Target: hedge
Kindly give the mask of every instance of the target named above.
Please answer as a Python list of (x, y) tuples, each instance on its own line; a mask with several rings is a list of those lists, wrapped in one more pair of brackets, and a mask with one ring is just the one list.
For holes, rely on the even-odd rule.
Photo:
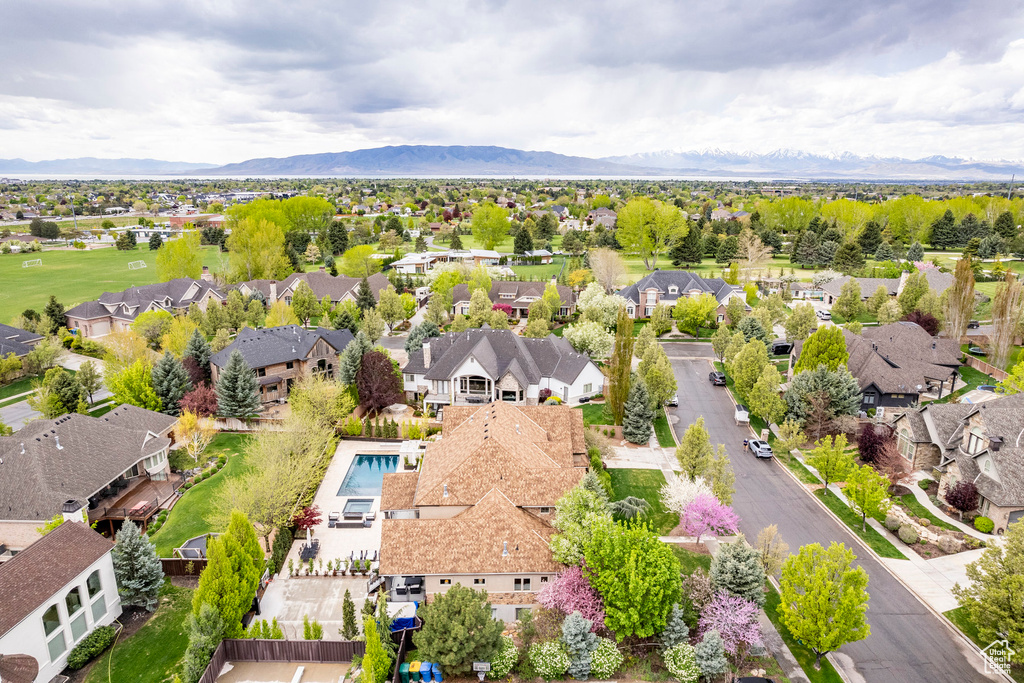
[(80, 669), (110, 646), (117, 634), (117, 629), (111, 625), (96, 628), (73, 648), (70, 652), (67, 659), (67, 667), (73, 670)]

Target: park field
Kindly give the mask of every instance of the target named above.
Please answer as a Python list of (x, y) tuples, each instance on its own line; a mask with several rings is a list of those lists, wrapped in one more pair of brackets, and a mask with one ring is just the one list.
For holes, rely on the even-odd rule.
[[(51, 250), (30, 254), (0, 254), (0, 322), (6, 323), (26, 309), (31, 308), (41, 312), (51, 293), (67, 308), (83, 302), (96, 299), (104, 292), (117, 292), (134, 285), (145, 285), (157, 282), (155, 252), (149, 251), (147, 245), (142, 244), (134, 251), (120, 251), (112, 247), (89, 250)], [(216, 247), (203, 247), (203, 263), (215, 271), (225, 270), (226, 254), (219, 253)], [(22, 263), (31, 258), (42, 259), (42, 265), (25, 268)], [(129, 262), (145, 261), (146, 268), (129, 270)]]

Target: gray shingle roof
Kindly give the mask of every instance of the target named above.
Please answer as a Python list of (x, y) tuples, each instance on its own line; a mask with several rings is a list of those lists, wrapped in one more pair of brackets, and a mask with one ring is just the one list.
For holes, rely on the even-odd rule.
[(17, 358), (26, 355), (31, 349), (33, 343), (42, 339), (41, 335), (17, 328), (2, 324), (0, 324), (0, 358), (12, 352)]
[(201, 301), (211, 290), (221, 301), (225, 298), (224, 294), (210, 282), (188, 278), (177, 278), (167, 282), (129, 288), (121, 292), (105, 292), (97, 300), (80, 304), (65, 312), (65, 316), (87, 319), (110, 316), (123, 319), (132, 320), (153, 305), (165, 310), (187, 308), (191, 303)]
[(354, 337), (349, 330), (330, 330), (320, 327), (313, 331), (307, 330), (296, 325), (259, 329), (243, 328), (231, 345), (211, 356), (211, 363), (219, 367), (225, 367), (233, 351), (239, 350), (250, 368), (255, 369), (286, 362), (304, 359), (318, 340), (323, 339), (340, 353)]
[(473, 356), (493, 378), (498, 379), (511, 372), (522, 385), (537, 384), (543, 376), (571, 383), (591, 361), (588, 355), (577, 353), (566, 340), (552, 335), (540, 339), (520, 337), (509, 330), (493, 330), (485, 327), (458, 333), (447, 333), (441, 337), (429, 339), (431, 355), (431, 366), (424, 369), (423, 350), (413, 352), (403, 372), (409, 374), (424, 374), (426, 380), (448, 380), (467, 358)]
[(131, 406), (122, 406), (104, 416), (97, 418), (79, 414), (69, 414), (55, 420), (35, 420), (12, 436), (0, 438), (0, 520), (45, 520), (58, 513), (64, 501), (71, 499), (84, 502), (137, 462), (166, 448), (170, 443), (169, 438), (149, 435), (149, 431), (159, 435), (175, 423), (174, 417)]
[[(488, 294), (488, 296), (492, 303), (503, 303), (514, 306), (528, 306), (529, 301), (522, 301), (523, 298), (541, 298), (549, 282), (543, 281), (499, 281), (493, 282)], [(563, 307), (570, 307), (575, 303), (576, 297), (571, 287), (563, 285), (556, 285)], [(467, 284), (457, 284), (453, 289), (453, 303), (472, 300)], [(506, 295), (503, 299), (502, 294)]]
[[(347, 276), (333, 276), (328, 273), (316, 272), (293, 273), (281, 281), (265, 280), (254, 280), (243, 283), (250, 289), (261, 291), (268, 302), (270, 298), (270, 284), (277, 282), (277, 297), (283, 296), (286, 290), (292, 290), (300, 280), (305, 281), (318, 299), (328, 296), (332, 302), (338, 302), (347, 294), (351, 292), (352, 296), (356, 296), (361, 279)], [(379, 300), (380, 291), (386, 289), (390, 283), (386, 276), (381, 273), (376, 273), (366, 279), (374, 296), (375, 300)]]
[[(730, 293), (739, 289), (719, 278), (706, 279), (684, 270), (656, 270), (636, 283), (621, 290), (617, 293), (635, 304), (640, 302), (639, 292), (651, 288), (655, 288), (662, 292), (661, 300), (672, 301), (679, 295), (686, 296), (690, 290), (699, 290), (713, 295), (721, 304)], [(670, 287), (674, 285), (679, 288), (678, 295), (667, 296)]]

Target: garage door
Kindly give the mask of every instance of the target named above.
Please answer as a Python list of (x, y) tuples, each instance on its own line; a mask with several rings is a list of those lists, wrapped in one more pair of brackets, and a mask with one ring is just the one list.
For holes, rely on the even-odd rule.
[(1018, 510), (1009, 514), (1008, 519), (1008, 524), (1011, 524), (1020, 521), (1024, 518), (1024, 510)]

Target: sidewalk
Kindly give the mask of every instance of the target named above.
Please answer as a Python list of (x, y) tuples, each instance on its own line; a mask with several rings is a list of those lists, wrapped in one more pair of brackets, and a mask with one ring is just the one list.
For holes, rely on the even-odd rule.
[(925, 473), (920, 471), (915, 473), (915, 479), (914, 483), (907, 487), (911, 490), (918, 502), (920, 503), (941, 520), (956, 527), (960, 531), (977, 539), (991, 543), (999, 538), (989, 534), (984, 534), (948, 515), (935, 506), (924, 491), (918, 486), (918, 482), (928, 477)]

